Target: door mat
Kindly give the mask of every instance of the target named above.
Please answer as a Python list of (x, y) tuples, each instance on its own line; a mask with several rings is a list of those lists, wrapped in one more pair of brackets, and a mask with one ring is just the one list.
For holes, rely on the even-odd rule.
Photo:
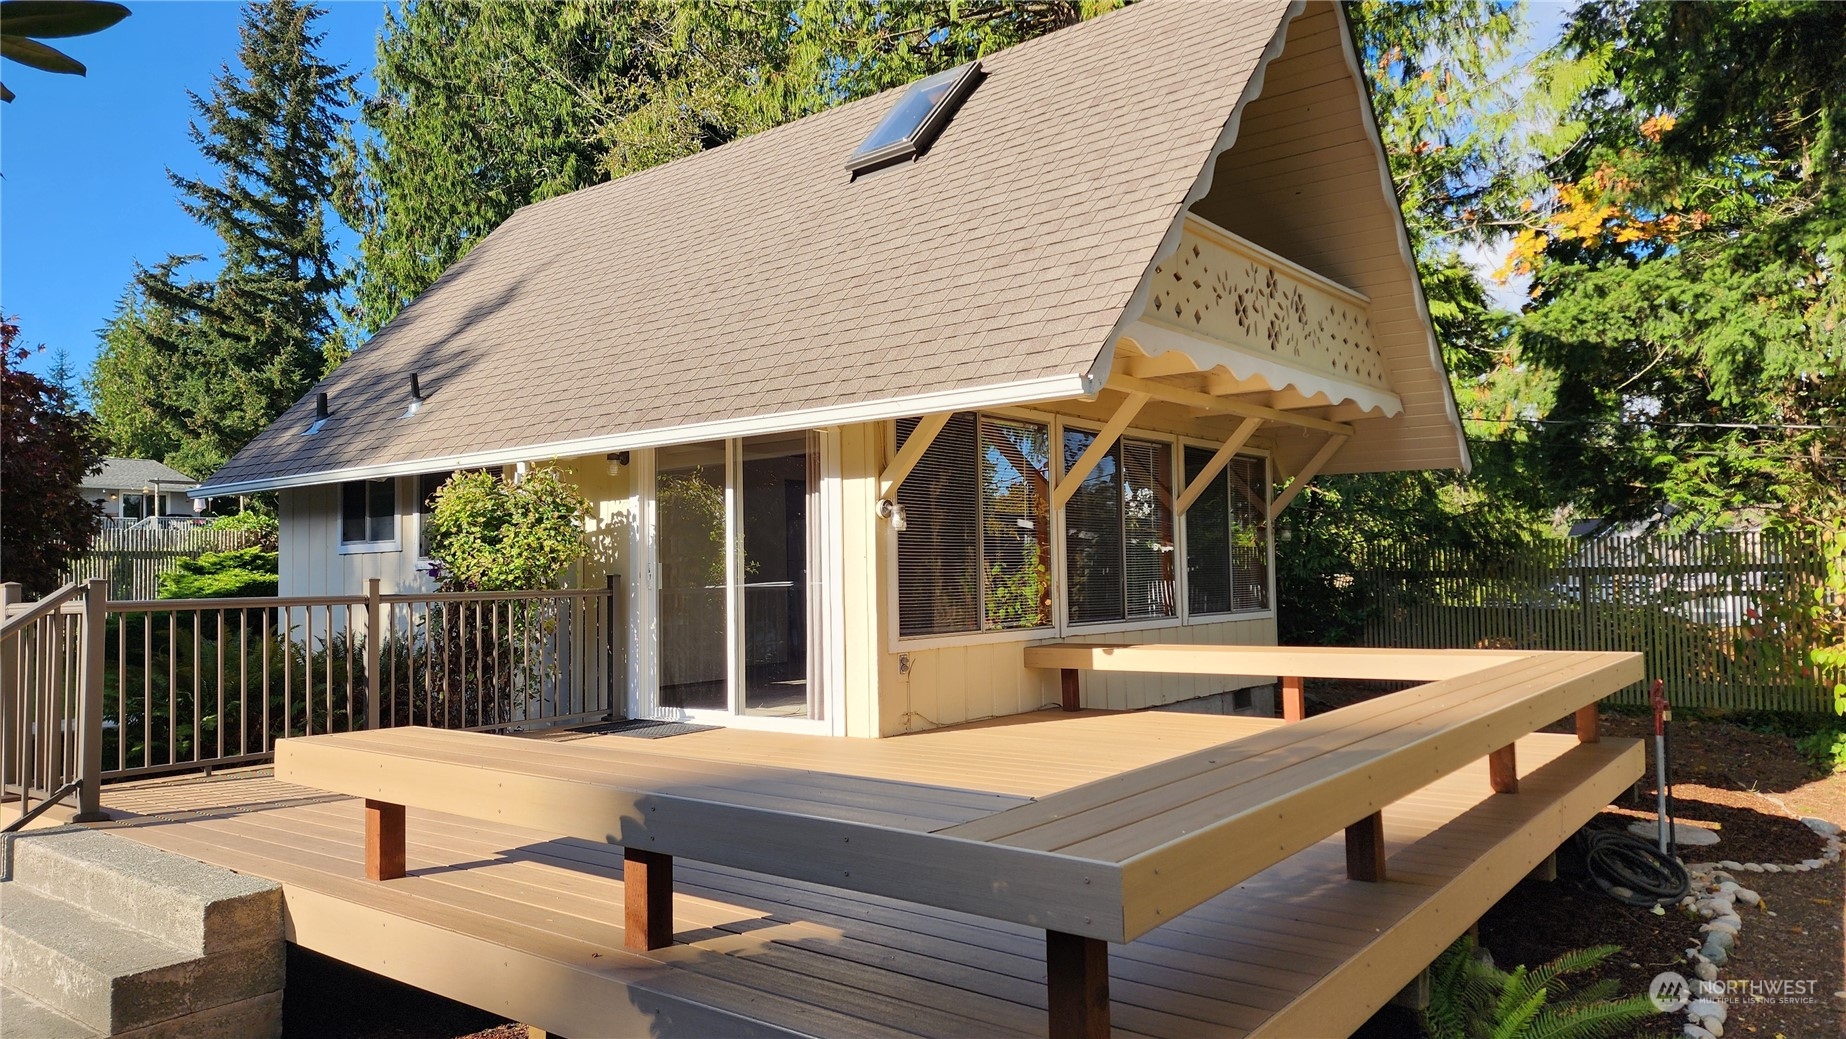
[(641, 719), (634, 719), (572, 727), (544, 737), (554, 740), (573, 740), (592, 736), (613, 735), (647, 739), (654, 739), (705, 731), (720, 728), (715, 725)]

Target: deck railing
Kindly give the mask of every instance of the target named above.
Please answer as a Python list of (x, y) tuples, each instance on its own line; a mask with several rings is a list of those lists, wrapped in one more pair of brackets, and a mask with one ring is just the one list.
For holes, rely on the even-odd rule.
[(101, 722), (95, 697), (84, 694), (94, 688), (98, 653), (88, 633), (94, 630), (106, 582), (92, 581), (86, 585), (68, 584), (35, 603), (22, 603), (19, 584), (0, 584), (0, 799), (9, 809), (3, 830), (15, 830), (61, 800), (78, 797), (80, 813), (95, 815), (99, 803), (96, 731)]
[(0, 775), (22, 812), (71, 795), (79, 782), (200, 769), (265, 760), (279, 738), (410, 724), (474, 730), (538, 727), (611, 716), (623, 703), (618, 581), (613, 575), (602, 588), (471, 593), (382, 594), (375, 579), (362, 595), (113, 601), (102, 578), (67, 587), (38, 603), (7, 603), (5, 636), (0, 639)]

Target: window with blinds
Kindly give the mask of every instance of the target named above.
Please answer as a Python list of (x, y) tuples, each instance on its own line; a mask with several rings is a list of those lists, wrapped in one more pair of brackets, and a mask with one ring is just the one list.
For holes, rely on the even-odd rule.
[[(1221, 475), (1212, 481), (1188, 509), (1186, 519), (1186, 558), (1189, 614), (1197, 615), (1267, 611), (1270, 607), (1269, 537), (1267, 519), (1269, 482), (1264, 458), (1235, 456)], [(1211, 449), (1189, 446), (1184, 449), (1184, 465), (1188, 484), (1199, 475), (1215, 452)]]
[[(899, 632), (902, 637), (1039, 627), (1050, 623), (1049, 478), (1049, 432), (1043, 424), (959, 412), (951, 418), (898, 490), (897, 497), (905, 512), (906, 529), (898, 535)], [(897, 422), (899, 445), (915, 431), (916, 419)]]
[(397, 536), (396, 480), (390, 478), (346, 482), (342, 485), (341, 544), (368, 544), (394, 542)]
[[(1066, 564), (1069, 621), (1074, 624), (1172, 617), (1176, 614), (1172, 466), (1172, 450), (1169, 444), (1121, 438), (1085, 477), (1072, 494), (1066, 508)], [(1064, 463), (1067, 470), (1095, 440), (1095, 433), (1067, 428), (1063, 438)]]

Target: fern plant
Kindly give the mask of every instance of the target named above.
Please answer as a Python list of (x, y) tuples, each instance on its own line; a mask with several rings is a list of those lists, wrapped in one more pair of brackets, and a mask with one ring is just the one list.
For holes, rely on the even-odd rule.
[(1576, 988), (1566, 980), (1596, 967), (1620, 949), (1612, 945), (1570, 951), (1536, 968), (1517, 967), (1509, 973), (1478, 956), (1473, 937), (1465, 936), (1449, 947), (1431, 967), (1430, 1004), (1418, 1015), (1429, 1039), (1607, 1039), (1624, 1033), (1634, 1024), (1661, 1013), (1646, 995), (1618, 997), (1614, 980), (1603, 980)]

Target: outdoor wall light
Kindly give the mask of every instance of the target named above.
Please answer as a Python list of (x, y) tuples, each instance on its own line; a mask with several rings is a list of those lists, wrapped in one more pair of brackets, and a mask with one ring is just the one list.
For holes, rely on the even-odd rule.
[(889, 499), (879, 499), (876, 505), (876, 514), (881, 518), (889, 520), (894, 530), (901, 533), (907, 529), (906, 515), (903, 506)]
[(606, 456), (608, 472), (612, 475), (619, 475), (624, 467), (630, 463), (630, 452), (626, 451), (608, 453)]

